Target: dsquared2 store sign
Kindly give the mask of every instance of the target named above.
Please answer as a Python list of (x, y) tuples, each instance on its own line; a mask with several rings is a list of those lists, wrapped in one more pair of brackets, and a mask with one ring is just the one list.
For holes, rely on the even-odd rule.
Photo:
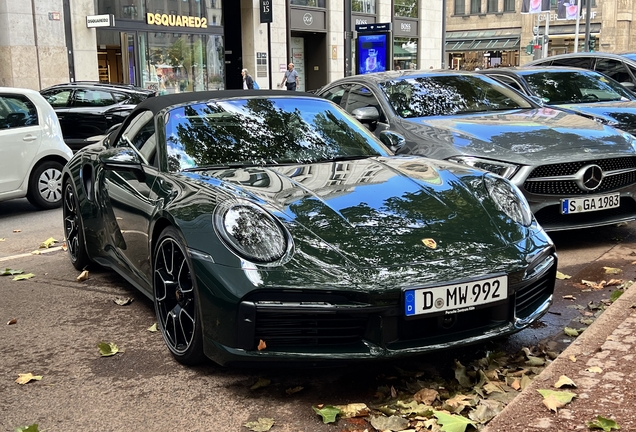
[(156, 25), (178, 27), (207, 28), (207, 18), (201, 17), (162, 14), (160, 13), (147, 13), (147, 24), (152, 25)]

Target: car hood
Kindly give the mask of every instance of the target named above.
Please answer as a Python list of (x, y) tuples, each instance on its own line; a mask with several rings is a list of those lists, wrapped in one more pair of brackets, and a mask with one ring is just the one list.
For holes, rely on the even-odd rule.
[(225, 199), (242, 196), (261, 205), (277, 216), (291, 233), (295, 249), (293, 266), (314, 267), (344, 266), (367, 267), (391, 266), (436, 261), (452, 270), (453, 266), (470, 267), (477, 271), (492, 271), (494, 263), (518, 262), (522, 255), (516, 247), (507, 247), (523, 238), (525, 231), (496, 210), (483, 185), (483, 173), (458, 165), (412, 157), (372, 158), (350, 161), (274, 167), (259, 167), (186, 174), (193, 179), (230, 192)]
[(565, 108), (584, 115), (588, 115), (608, 121), (617, 123), (617, 127), (631, 133), (636, 132), (636, 101), (616, 101), (614, 102), (604, 102), (577, 104), (567, 104), (559, 105), (559, 107)]
[(623, 155), (627, 153), (634, 154), (633, 137), (596, 121), (560, 110), (548, 108), (506, 111), (469, 115), (411, 119), (404, 121), (403, 129), (408, 130), (407, 144), (400, 152), (428, 156), (442, 159), (457, 155), (472, 155), (520, 164), (532, 165), (545, 163), (546, 159), (557, 163), (561, 161), (571, 161), (575, 158), (580, 159), (594, 159), (601, 155), (606, 156), (610, 154)]

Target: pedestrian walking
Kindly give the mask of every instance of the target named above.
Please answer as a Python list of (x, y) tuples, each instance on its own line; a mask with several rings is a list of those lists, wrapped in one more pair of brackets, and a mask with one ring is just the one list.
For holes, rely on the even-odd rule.
[(298, 72), (294, 68), (294, 64), (289, 62), (288, 69), (285, 71), (286, 72), (280, 86), (285, 85), (287, 90), (295, 91), (299, 83), (299, 77)]
[(254, 89), (254, 82), (253, 78), (249, 75), (248, 71), (249, 70), (244, 68), (241, 72), (243, 79), (243, 89)]

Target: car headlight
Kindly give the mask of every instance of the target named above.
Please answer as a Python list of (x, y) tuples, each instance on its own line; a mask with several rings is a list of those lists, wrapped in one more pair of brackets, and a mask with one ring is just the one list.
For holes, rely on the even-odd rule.
[(290, 249), (291, 243), (291, 237), (287, 235), (286, 231), (276, 219), (266, 211), (255, 204), (244, 200), (237, 200), (223, 203), (218, 206), (214, 215), (214, 224), (218, 234), (228, 247), (241, 257), (256, 263), (270, 263), (278, 261), (285, 256)]
[(520, 166), (503, 162), (486, 159), (484, 159), (468, 156), (456, 156), (448, 159), (450, 161), (466, 165), (494, 173), (502, 177), (510, 179), (516, 173)]
[(526, 227), (530, 226), (532, 222), (533, 216), (527, 201), (521, 192), (516, 186), (505, 179), (494, 175), (486, 175), (484, 178), (485, 186), (494, 202), (500, 210), (516, 222)]

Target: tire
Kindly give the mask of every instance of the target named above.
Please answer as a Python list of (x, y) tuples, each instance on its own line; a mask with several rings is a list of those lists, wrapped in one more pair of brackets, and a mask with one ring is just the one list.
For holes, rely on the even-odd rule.
[(167, 227), (161, 234), (153, 254), (153, 294), (157, 321), (165, 342), (174, 358), (179, 362), (186, 365), (192, 365), (199, 364), (205, 361), (199, 305), (190, 258), (186, 252), (185, 243), (180, 233), (174, 227)]
[(47, 161), (37, 165), (32, 172), (29, 181), (27, 196), (28, 201), (33, 205), (41, 209), (53, 209), (62, 206), (62, 171), (63, 165), (55, 161)]
[(73, 265), (77, 270), (84, 270), (91, 262), (85, 246), (83, 227), (77, 197), (70, 180), (64, 181), (63, 208), (63, 215), (64, 231), (67, 247), (68, 254)]

